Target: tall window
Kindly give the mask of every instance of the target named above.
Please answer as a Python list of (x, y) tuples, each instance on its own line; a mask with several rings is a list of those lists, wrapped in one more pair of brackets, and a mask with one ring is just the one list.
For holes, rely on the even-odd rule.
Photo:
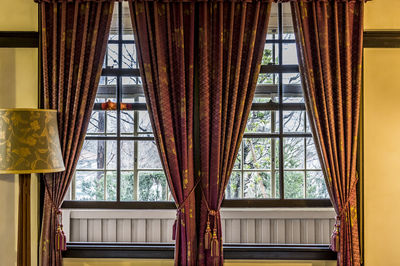
[(290, 4), (277, 4), (272, 7), (269, 27), (262, 61), (262, 65), (255, 96), (242, 143), (226, 192), (226, 198), (231, 199), (249, 198), (284, 199), (302, 199), (329, 198), (323, 175), (315, 148), (306, 113), (298, 65), (296, 45), (291, 13)]
[[(289, 4), (275, 4), (272, 9), (269, 28), (255, 97), (240, 150), (226, 192), (226, 199), (302, 199), (329, 198), (307, 119), (298, 66), (295, 40)], [(97, 95), (86, 138), (71, 187), (70, 199), (75, 200), (110, 201), (163, 201), (172, 200), (168, 187), (156, 146), (141, 84), (128, 4), (124, 2), (116, 3), (107, 51)]]

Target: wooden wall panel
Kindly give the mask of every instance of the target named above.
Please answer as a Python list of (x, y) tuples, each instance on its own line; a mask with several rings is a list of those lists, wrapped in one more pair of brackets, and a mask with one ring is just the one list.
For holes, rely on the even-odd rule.
[[(281, 210), (279, 214), (277, 210), (261, 212), (257, 210), (253, 216), (248, 209), (245, 214), (241, 211), (233, 211), (225, 210), (222, 216), (223, 243), (295, 244), (328, 244), (331, 232), (335, 223), (333, 210), (309, 212), (305, 214), (300, 210), (297, 214), (293, 211)], [(116, 212), (114, 216), (108, 212), (104, 213), (100, 211), (92, 212), (74, 211), (69, 212), (69, 221), (63, 221), (68, 224), (69, 232), (65, 232), (71, 242), (115, 242), (154, 243), (172, 243), (172, 227), (174, 223), (174, 216), (163, 212), (171, 211), (161, 211), (159, 216), (155, 212), (135, 211)]]

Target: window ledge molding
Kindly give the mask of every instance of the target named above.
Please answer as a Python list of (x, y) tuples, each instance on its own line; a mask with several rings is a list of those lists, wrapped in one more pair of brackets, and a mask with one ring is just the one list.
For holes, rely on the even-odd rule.
[[(330, 250), (328, 245), (248, 245), (224, 244), (224, 259), (234, 259), (287, 260), (336, 260), (336, 253)], [(63, 258), (143, 258), (170, 259), (174, 258), (174, 244), (144, 244), (96, 243), (67, 243), (67, 250), (63, 254)]]
[[(273, 219), (311, 219), (315, 218), (322, 219), (330, 219), (335, 218), (335, 212), (333, 208), (221, 208), (221, 215), (222, 219), (242, 219), (250, 216), (253, 219), (260, 219), (264, 218)], [(176, 215), (176, 210), (116, 210), (100, 209), (96, 210), (90, 209), (63, 209), (63, 217), (70, 219), (144, 219), (142, 218), (151, 219), (175, 219)]]
[[(222, 204), (222, 208), (315, 208), (332, 207), (330, 199), (283, 199), (285, 200), (277, 199), (225, 199)], [(81, 201), (65, 200), (62, 205), (62, 209), (176, 209), (175, 203), (171, 201), (146, 202), (134, 201), (130, 202), (94, 201)]]

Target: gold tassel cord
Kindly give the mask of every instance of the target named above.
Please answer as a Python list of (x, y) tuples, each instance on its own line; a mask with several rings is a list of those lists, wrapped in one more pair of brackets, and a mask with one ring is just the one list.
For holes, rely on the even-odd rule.
[(207, 225), (206, 229), (205, 234), (204, 240), (205, 238), (205, 248), (206, 250), (210, 248), (210, 243), (212, 238), (210, 225), (209, 214), (208, 215)]

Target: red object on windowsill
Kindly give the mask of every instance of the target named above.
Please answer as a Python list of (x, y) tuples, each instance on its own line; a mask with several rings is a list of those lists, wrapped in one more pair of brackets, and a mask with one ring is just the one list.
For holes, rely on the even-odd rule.
[[(117, 103), (115, 103), (110, 100), (109, 100), (106, 102), (101, 104), (101, 109), (104, 110), (117, 110)], [(133, 110), (133, 104), (129, 103), (120, 103), (120, 110)]]

